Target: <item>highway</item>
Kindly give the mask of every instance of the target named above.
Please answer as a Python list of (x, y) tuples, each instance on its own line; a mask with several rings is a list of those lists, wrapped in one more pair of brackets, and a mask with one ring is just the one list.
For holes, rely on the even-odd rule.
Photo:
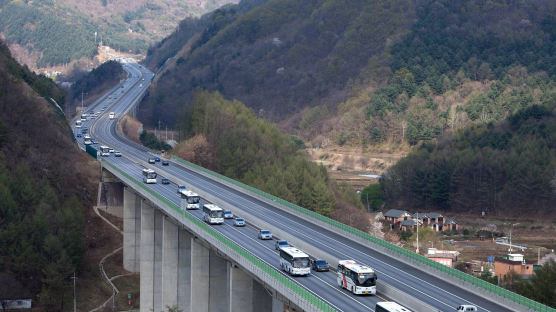
[[(178, 163), (171, 161), (169, 167), (156, 164), (159, 177), (176, 177), (197, 188), (201, 194), (205, 193), (215, 195), (224, 200), (234, 207), (240, 207), (250, 214), (241, 216), (249, 222), (250, 215), (265, 220), (270, 220), (275, 225), (283, 230), (339, 259), (352, 259), (375, 269), (378, 276), (378, 283), (385, 281), (391, 285), (430, 305), (439, 311), (455, 311), (460, 304), (472, 304), (477, 306), (479, 311), (511, 311), (506, 308), (460, 288), (439, 278), (416, 269), (409, 265), (373, 250), (274, 207), (253, 197), (246, 195), (190, 170)], [(108, 94), (91, 105), (87, 110), (96, 112), (107, 107), (98, 118), (84, 121), (84, 127), (88, 127), (90, 132), (100, 143), (114, 148), (122, 153), (123, 157), (108, 156), (104, 158), (138, 180), (142, 180), (141, 170), (153, 154), (150, 150), (124, 138), (117, 132), (116, 121), (125, 114), (149, 85), (153, 74), (138, 64), (128, 63), (123, 66), (129, 74), (128, 79), (111, 90)], [(308, 277), (289, 277), (339, 311), (374, 311), (375, 302), (386, 300), (379, 292), (376, 296), (357, 296), (344, 289), (338, 288), (335, 272), (312, 272)], [(280, 271), (278, 253), (274, 248), (274, 241), (262, 241), (257, 238), (258, 229), (249, 226), (242, 228), (233, 227), (231, 220), (226, 220), (225, 224), (214, 226), (215, 229), (267, 263)], [(176, 192), (175, 183), (166, 186), (159, 183), (147, 185), (159, 194), (179, 206), (180, 198)], [(188, 210), (187, 212), (201, 219), (201, 210)], [(112, 120), (108, 118), (108, 112), (116, 112), (116, 119)], [(76, 139), (80, 147), (84, 148), (82, 137)], [(72, 129), (76, 132), (81, 130), (75, 128), (72, 121)]]

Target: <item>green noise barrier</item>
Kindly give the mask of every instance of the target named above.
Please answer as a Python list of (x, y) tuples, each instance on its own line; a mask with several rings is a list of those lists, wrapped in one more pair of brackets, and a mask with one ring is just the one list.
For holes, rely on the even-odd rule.
[(290, 279), (283, 275), (274, 268), (264, 262), (252, 254), (224, 236), (205, 223), (189, 214), (183, 214), (181, 208), (161, 196), (114, 165), (102, 159), (101, 162), (119, 173), (137, 186), (145, 191), (179, 213), (200, 228), (212, 236), (239, 255), (247, 260), (270, 276), (318, 309), (325, 312), (337, 311), (328, 304)]
[(197, 169), (249, 191), (288, 207), (294, 210), (326, 223), (342, 230), (371, 242), (410, 259), (448, 274), (461, 280), (486, 290), (501, 297), (519, 304), (532, 310), (544, 312), (556, 312), (556, 309), (550, 307), (498, 286), (485, 281), (481, 279), (444, 265), (399, 246), (393, 244), (362, 231), (334, 220), (310, 210), (306, 209), (260, 190), (217, 173), (172, 155), (172, 158), (186, 165)]

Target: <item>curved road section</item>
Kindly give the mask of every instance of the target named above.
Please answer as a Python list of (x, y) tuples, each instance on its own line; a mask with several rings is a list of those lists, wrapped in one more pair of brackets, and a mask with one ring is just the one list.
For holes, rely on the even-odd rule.
[[(438, 277), (415, 268), (401, 261), (383, 254), (330, 231), (223, 184), (216, 180), (198, 173), (179, 163), (171, 161), (169, 166), (154, 165), (159, 176), (166, 177), (172, 181), (170, 185), (154, 184), (146, 185), (164, 197), (179, 206), (180, 199), (176, 191), (176, 184), (184, 182), (198, 190), (201, 195), (208, 194), (215, 196), (224, 201), (231, 207), (241, 208), (245, 215), (240, 215), (249, 222), (250, 218), (267, 221), (284, 233), (295, 236), (294, 245), (307, 244), (337, 259), (351, 259), (375, 269), (379, 278), (377, 284), (384, 282), (425, 303), (438, 311), (455, 311), (458, 306), (464, 304), (472, 304), (477, 306), (479, 311), (510, 311), (509, 309), (450, 283)], [(116, 86), (88, 108), (87, 112), (100, 112), (99, 116), (84, 121), (83, 125), (100, 144), (109, 146), (122, 153), (123, 157), (108, 156), (104, 158), (137, 180), (142, 181), (141, 168), (148, 167), (147, 160), (154, 155), (152, 151), (123, 137), (117, 130), (117, 120), (128, 112), (142, 97), (154, 74), (147, 69), (135, 63), (123, 63), (124, 68), (128, 73), (128, 78)], [(335, 272), (313, 272), (307, 277), (288, 277), (339, 311), (374, 311), (376, 302), (387, 300), (379, 291), (376, 296), (357, 296), (346, 290), (338, 287)], [(278, 252), (274, 249), (274, 240), (266, 241), (258, 239), (258, 229), (252, 225), (242, 228), (234, 227), (231, 220), (225, 220), (225, 224), (213, 227), (218, 231), (276, 269), (281, 272)], [(201, 219), (201, 210), (189, 210), (185, 212)], [(76, 137), (79, 146), (84, 150), (83, 137)], [(72, 121), (72, 127), (76, 133), (81, 132), (83, 128), (76, 128)], [(116, 118), (110, 120), (109, 113), (114, 111)], [(93, 146), (98, 149), (99, 143)]]

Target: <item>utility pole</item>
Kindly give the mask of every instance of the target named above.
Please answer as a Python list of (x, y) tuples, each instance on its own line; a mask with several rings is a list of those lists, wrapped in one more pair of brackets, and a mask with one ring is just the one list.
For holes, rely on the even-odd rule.
[(512, 233), (513, 227), (514, 225), (518, 225), (520, 223), (514, 223), (516, 224), (512, 224), (510, 230), (510, 242), (509, 251), (511, 254), (512, 250)]
[(416, 239), (416, 253), (419, 254), (419, 222), (419, 216), (417, 211), (416, 216), (417, 217), (413, 220), (416, 222), (416, 230), (417, 234)]
[(73, 291), (74, 307), (74, 312), (76, 312), (76, 278), (77, 280), (75, 272), (75, 270), (72, 278), (73, 280)]

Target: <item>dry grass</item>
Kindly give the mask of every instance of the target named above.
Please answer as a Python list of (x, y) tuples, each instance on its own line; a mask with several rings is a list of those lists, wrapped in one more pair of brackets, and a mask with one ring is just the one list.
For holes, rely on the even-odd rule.
[(128, 115), (125, 115), (118, 123), (118, 127), (120, 132), (122, 133), (129, 139), (140, 144), (141, 144), (140, 140), (139, 139), (140, 132), (143, 128), (143, 126), (141, 122), (134, 118)]

